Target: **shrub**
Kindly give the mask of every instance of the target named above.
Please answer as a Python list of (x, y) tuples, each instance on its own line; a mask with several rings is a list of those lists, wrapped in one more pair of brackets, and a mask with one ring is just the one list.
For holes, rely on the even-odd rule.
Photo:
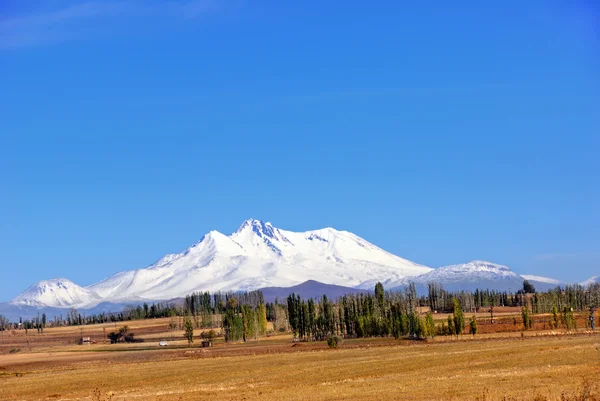
[(474, 337), (478, 332), (478, 327), (477, 322), (475, 314), (471, 319), (469, 324), (470, 334), (472, 334)]
[(338, 346), (342, 344), (343, 340), (342, 337), (335, 335), (333, 336), (332, 336), (327, 339), (327, 343), (330, 348), (338, 348)]
[(216, 334), (215, 330), (212, 329), (208, 331), (203, 331), (200, 335), (201, 339), (213, 340), (213, 339), (217, 337), (217, 332)]
[(134, 338), (134, 333), (129, 331), (129, 327), (125, 325), (120, 328), (117, 332), (110, 332), (107, 337), (109, 338), (112, 344), (122, 342), (141, 342), (144, 340), (138, 340)]
[(22, 350), (19, 348), (11, 348), (9, 352), (10, 353), (12, 354), (20, 352)]

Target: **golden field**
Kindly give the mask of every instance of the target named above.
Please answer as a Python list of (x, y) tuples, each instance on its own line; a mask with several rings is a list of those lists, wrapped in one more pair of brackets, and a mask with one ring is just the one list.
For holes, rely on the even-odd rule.
[[(15, 332), (4, 337), (0, 351), (0, 400), (209, 400), (491, 400), (550, 400), (571, 399), (590, 390), (589, 400), (600, 399), (600, 335), (582, 332), (570, 335), (545, 331), (518, 333), (485, 334), (474, 338), (466, 335), (456, 339), (438, 337), (428, 342), (399, 341), (388, 338), (345, 340), (340, 349), (331, 350), (322, 342), (294, 344), (290, 335), (273, 336), (244, 344), (225, 344), (218, 340), (212, 348), (187, 347), (179, 332), (166, 332), (166, 320), (157, 319), (130, 323), (132, 330), (147, 342), (113, 345), (102, 343), (86, 346), (74, 345), (81, 332), (102, 339), (103, 326), (48, 328), (44, 334)], [(162, 338), (169, 340), (169, 347), (159, 348), (157, 342)], [(9, 354), (9, 349), (20, 347), (20, 352)]]

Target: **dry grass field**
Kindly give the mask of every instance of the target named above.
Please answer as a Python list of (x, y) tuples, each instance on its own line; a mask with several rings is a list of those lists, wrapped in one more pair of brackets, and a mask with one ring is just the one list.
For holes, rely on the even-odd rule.
[[(0, 348), (0, 400), (210, 400), (492, 400), (600, 400), (600, 334), (555, 335), (547, 331), (527, 332), (523, 339), (520, 333), (485, 334), (477, 337), (463, 336), (458, 340), (440, 336), (431, 342), (416, 342), (376, 339), (346, 340), (339, 350), (331, 350), (322, 342), (294, 344), (290, 335), (275, 336), (241, 344), (225, 344), (219, 340), (211, 349), (188, 348), (178, 332), (166, 332), (166, 322), (158, 319), (130, 323), (132, 330), (146, 343), (109, 345), (100, 341), (94, 345), (80, 346), (74, 344), (82, 330), (78, 328), (47, 329), (44, 335), (17, 333), (5, 337)], [(101, 339), (105, 326), (83, 327), (83, 333)], [(160, 348), (157, 341), (163, 338), (169, 339), (169, 347)], [(18, 346), (21, 352), (7, 353)], [(114, 324), (105, 330), (114, 330)], [(586, 399), (585, 391), (592, 393)]]

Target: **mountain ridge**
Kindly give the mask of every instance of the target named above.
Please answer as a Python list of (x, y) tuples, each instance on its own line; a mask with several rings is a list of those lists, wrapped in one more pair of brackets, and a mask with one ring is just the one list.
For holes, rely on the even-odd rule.
[[(91, 308), (104, 303), (121, 304), (174, 299), (196, 291), (240, 291), (267, 288), (291, 288), (310, 281), (331, 286), (330, 291), (338, 291), (332, 287), (359, 290), (372, 290), (376, 282), (382, 282), (386, 289), (403, 288), (411, 281), (424, 289), (430, 281), (439, 282), (448, 290), (468, 290), (483, 288), (515, 292), (522, 287), (523, 280), (529, 279), (539, 291), (565, 284), (551, 278), (517, 274), (507, 266), (481, 260), (476, 260), (462, 264), (444, 266), (434, 269), (405, 259), (386, 251), (348, 231), (340, 231), (330, 227), (304, 232), (293, 232), (274, 227), (271, 223), (249, 218), (243, 222), (236, 231), (228, 235), (213, 230), (204, 235), (201, 239), (180, 253), (167, 254), (145, 268), (122, 271), (86, 287), (81, 287), (67, 279), (41, 280), (9, 303), (16, 306), (63, 308)], [(598, 279), (593, 277), (587, 283)]]
[[(176, 298), (195, 291), (231, 291), (250, 290), (267, 287), (290, 287), (310, 280), (348, 287), (356, 287), (372, 279), (383, 281), (390, 278), (395, 280), (428, 272), (433, 269), (396, 256), (349, 232), (336, 230), (330, 227), (316, 230), (301, 232), (287, 231), (274, 227), (271, 223), (249, 218), (242, 223), (236, 231), (228, 236), (216, 231), (211, 231), (181, 253), (167, 254), (146, 268), (119, 272), (87, 287), (71, 287), (79, 294), (89, 293), (89, 303), (78, 297), (76, 305), (92, 307), (99, 302), (137, 302), (145, 300), (159, 300)], [(14, 299), (11, 303), (31, 305), (65, 306), (69, 295), (53, 298), (31, 291)]]

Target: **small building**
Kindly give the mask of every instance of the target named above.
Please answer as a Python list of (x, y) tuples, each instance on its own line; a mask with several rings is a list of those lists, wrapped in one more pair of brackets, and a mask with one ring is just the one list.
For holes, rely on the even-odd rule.
[(92, 342), (90, 337), (81, 337), (79, 341), (79, 345), (90, 345)]
[(212, 347), (212, 340), (203, 340), (201, 343), (201, 347), (205, 348), (208, 347)]

